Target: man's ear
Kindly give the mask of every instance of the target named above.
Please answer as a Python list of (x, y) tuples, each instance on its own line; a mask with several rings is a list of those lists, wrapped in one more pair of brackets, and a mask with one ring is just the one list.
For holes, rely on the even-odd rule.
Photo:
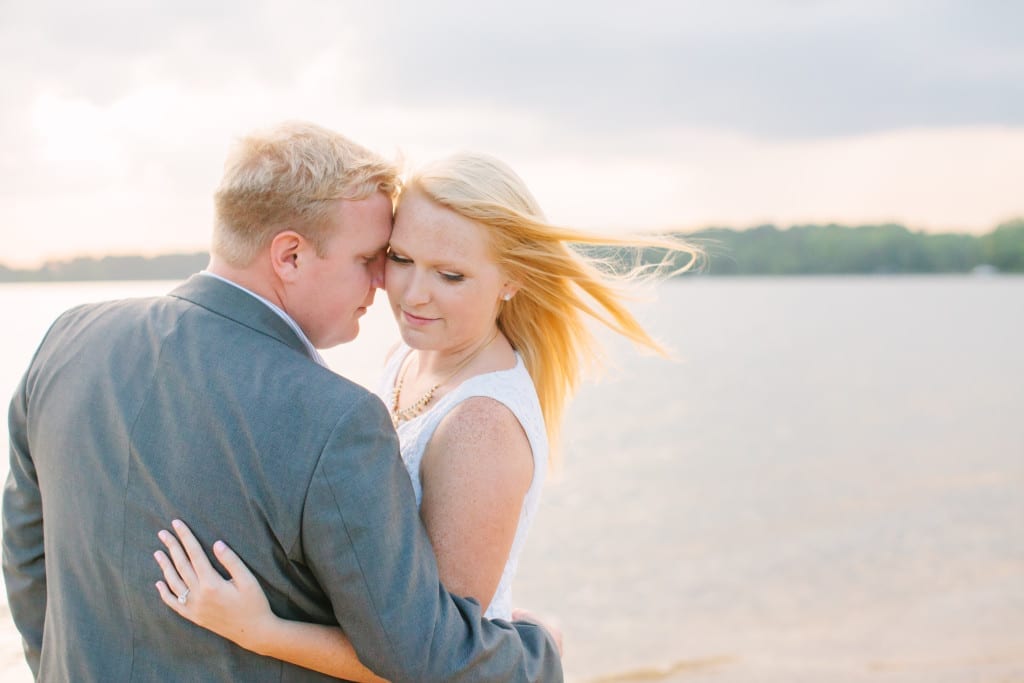
[(301, 260), (308, 257), (308, 244), (303, 236), (293, 230), (286, 230), (275, 235), (271, 242), (269, 252), (272, 267), (279, 278), (285, 282), (294, 282), (297, 278)]

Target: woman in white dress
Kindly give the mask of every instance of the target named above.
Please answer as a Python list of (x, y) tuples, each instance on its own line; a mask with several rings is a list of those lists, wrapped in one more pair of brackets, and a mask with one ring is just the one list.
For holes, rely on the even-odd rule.
[[(475, 598), (489, 618), (512, 619), (511, 586), (521, 549), (537, 506), (566, 401), (576, 387), (582, 364), (594, 359), (596, 348), (583, 318), (592, 317), (644, 347), (661, 350), (624, 306), (618, 284), (604, 271), (569, 248), (568, 244), (659, 247), (696, 258), (698, 250), (671, 239), (621, 239), (566, 230), (550, 225), (522, 180), (503, 163), (484, 155), (462, 154), (432, 164), (412, 176), (399, 200), (385, 268), (385, 286), (403, 341), (390, 355), (379, 392), (392, 414), (425, 528), (436, 552), (440, 578), (450, 592)], [(178, 614), (233, 641), (244, 648), (345, 679), (360, 681), (382, 680), (362, 666), (340, 628), (287, 621), (274, 616), (256, 578), (223, 542), (214, 543), (214, 553), (233, 579), (224, 581), (184, 523), (174, 522), (179, 539), (165, 530), (160, 537), (169, 550), (155, 555), (166, 579), (156, 585), (164, 602)], [(188, 585), (188, 600), (178, 600)]]

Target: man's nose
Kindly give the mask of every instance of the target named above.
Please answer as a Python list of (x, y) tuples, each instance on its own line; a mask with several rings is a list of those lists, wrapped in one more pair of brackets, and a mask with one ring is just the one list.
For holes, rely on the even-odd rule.
[(371, 273), (371, 287), (375, 289), (383, 289), (385, 286), (385, 274), (384, 259), (380, 258), (374, 262)]

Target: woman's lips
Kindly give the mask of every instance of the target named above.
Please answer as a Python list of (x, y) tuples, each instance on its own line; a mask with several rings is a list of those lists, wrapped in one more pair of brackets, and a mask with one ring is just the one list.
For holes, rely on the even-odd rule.
[(408, 324), (416, 326), (423, 326), (435, 321), (435, 319), (417, 316), (403, 310), (402, 312), (405, 320)]

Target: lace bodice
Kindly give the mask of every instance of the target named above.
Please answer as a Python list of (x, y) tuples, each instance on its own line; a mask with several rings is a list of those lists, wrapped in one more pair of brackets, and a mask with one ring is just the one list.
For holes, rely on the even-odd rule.
[[(424, 413), (399, 425), (397, 429), (400, 441), (401, 455), (411, 479), (418, 506), (422, 501), (422, 486), (420, 478), (420, 466), (427, 446), (435, 430), (445, 416), (461, 402), (471, 397), (484, 396), (501, 402), (513, 412), (527, 435), (534, 459), (533, 478), (524, 500), (511, 550), (498, 586), (485, 616), (489, 618), (511, 619), (511, 585), (532, 519), (538, 506), (547, 468), (548, 446), (545, 426), (535, 388), (522, 359), (517, 352), (515, 368), (478, 375), (467, 380), (443, 396)], [(389, 405), (399, 369), (411, 349), (403, 344), (391, 356), (385, 368), (377, 394)]]

